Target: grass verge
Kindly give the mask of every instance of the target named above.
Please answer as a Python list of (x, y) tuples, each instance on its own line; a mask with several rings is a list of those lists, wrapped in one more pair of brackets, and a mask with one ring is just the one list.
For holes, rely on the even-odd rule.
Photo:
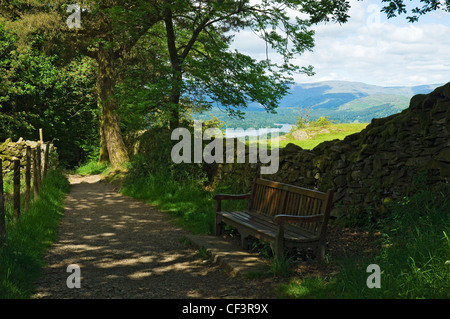
[(34, 288), (33, 283), (37, 279), (44, 264), (43, 258), (46, 251), (51, 244), (56, 240), (58, 227), (63, 211), (64, 206), (63, 204), (65, 196), (69, 189), (69, 185), (67, 180), (60, 171), (49, 171), (45, 180), (44, 180), (39, 198), (31, 203), (29, 209), (21, 215), (20, 221), (15, 225), (12, 220), (11, 211), (7, 212), (7, 241), (5, 245), (0, 248), (0, 298), (5, 299), (25, 299), (31, 297)]
[[(340, 264), (340, 270), (338, 274), (326, 278), (312, 277), (296, 279), (287, 284), (280, 285), (278, 293), (285, 298), (346, 298), (359, 299), (372, 298), (395, 299), (450, 299), (450, 189), (449, 185), (445, 185), (433, 190), (422, 190), (410, 197), (392, 204), (390, 217), (384, 222), (383, 240), (379, 252), (363, 259), (344, 259), (336, 262)], [(372, 264), (379, 265), (381, 271), (380, 276), (380, 288), (368, 288), (367, 281), (371, 274), (366, 268)]]

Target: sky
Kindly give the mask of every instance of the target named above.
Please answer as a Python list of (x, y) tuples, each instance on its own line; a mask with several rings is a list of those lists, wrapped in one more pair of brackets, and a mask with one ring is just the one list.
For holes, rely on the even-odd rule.
[[(363, 82), (368, 84), (384, 86), (410, 86), (430, 84), (442, 84), (450, 81), (450, 14), (441, 10), (433, 12), (421, 17), (418, 22), (412, 23), (407, 22), (405, 15), (389, 19), (380, 10), (384, 4), (379, 0), (366, 0), (362, 1), (350, 0), (351, 8), (349, 12), (350, 18), (346, 24), (328, 23), (314, 26), (315, 34), (315, 46), (312, 52), (307, 52), (295, 58), (294, 63), (300, 66), (312, 65), (316, 74), (311, 77), (304, 74), (296, 75), (293, 80), (297, 83), (311, 83), (332, 80)], [(234, 48), (257, 59), (265, 58), (265, 44), (250, 31), (245, 30), (235, 35)], [(278, 57), (272, 52), (270, 58), (276, 61)]]

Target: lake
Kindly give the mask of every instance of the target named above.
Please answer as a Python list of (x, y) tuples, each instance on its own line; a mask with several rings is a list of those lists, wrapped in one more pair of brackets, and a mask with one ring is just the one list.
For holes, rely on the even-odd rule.
[(273, 133), (278, 132), (279, 134), (284, 133), (282, 134), (287, 133), (292, 129), (293, 125), (289, 124), (281, 123), (274, 123), (273, 125), (279, 127), (268, 128), (250, 129), (228, 128), (225, 131), (225, 137), (228, 138), (236, 138), (248, 136), (258, 136), (270, 133)]

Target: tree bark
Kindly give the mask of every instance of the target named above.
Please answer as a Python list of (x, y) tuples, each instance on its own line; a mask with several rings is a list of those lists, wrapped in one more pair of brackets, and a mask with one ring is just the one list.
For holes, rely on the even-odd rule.
[(0, 248), (6, 243), (6, 239), (7, 235), (6, 230), (6, 219), (4, 201), (3, 181), (2, 160), (0, 157)]
[(180, 107), (181, 87), (182, 77), (181, 72), (181, 68), (176, 68), (179, 70), (174, 70), (172, 77), (172, 91), (169, 99), (171, 110), (170, 129), (172, 130), (178, 128), (180, 123)]
[[(106, 141), (104, 136), (103, 129), (103, 121), (102, 119), (103, 117), (101, 113), (99, 116), (99, 136), (100, 144), (99, 159), (99, 163), (109, 163), (109, 158)], [(99, 99), (98, 97), (98, 104), (99, 110), (102, 110), (100, 97)]]
[(166, 6), (164, 12), (164, 19), (166, 30), (167, 45), (172, 69), (172, 81), (171, 85), (172, 87), (169, 99), (171, 111), (170, 129), (174, 129), (178, 127), (180, 123), (180, 114), (182, 110), (180, 103), (181, 94), (183, 89), (183, 62), (191, 51), (201, 32), (204, 31), (211, 19), (214, 9), (213, 9), (195, 26), (192, 34), (189, 40), (184, 47), (181, 54), (178, 53), (179, 49), (176, 44), (177, 40), (176, 38), (175, 27), (173, 19), (173, 13), (170, 5), (171, 1), (167, 0), (165, 2)]
[(169, 5), (167, 5), (168, 1), (166, 1), (166, 7), (164, 11), (164, 20), (166, 28), (167, 43), (168, 49), (171, 65), (172, 70), (171, 93), (169, 98), (170, 106), (171, 110), (170, 111), (171, 116), (170, 121), (170, 129), (176, 129), (179, 125), (180, 116), (179, 103), (181, 95), (182, 85), (182, 68), (180, 58), (178, 55), (176, 45), (176, 39), (172, 17), (172, 11)]
[(118, 104), (115, 95), (115, 58), (115, 54), (112, 50), (101, 47), (98, 51), (97, 55), (98, 69), (98, 73), (97, 84), (99, 104), (101, 112), (100, 131), (100, 161), (105, 160), (106, 156), (105, 152), (107, 151), (107, 157), (110, 163), (114, 167), (118, 167), (125, 163), (129, 160), (128, 153), (121, 133), (120, 124), (118, 113)]

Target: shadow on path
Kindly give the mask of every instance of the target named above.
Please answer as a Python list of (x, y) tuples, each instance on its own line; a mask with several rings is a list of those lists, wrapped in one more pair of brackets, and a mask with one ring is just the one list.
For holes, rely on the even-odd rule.
[[(171, 298), (271, 298), (271, 280), (247, 280), (243, 278), (233, 278), (224, 273), (218, 265), (203, 260), (198, 257), (196, 249), (183, 243), (181, 239), (185, 237), (186, 233), (170, 222), (167, 215), (146, 204), (116, 192), (110, 184), (101, 181), (98, 176), (81, 177), (77, 176), (70, 176), (71, 190), (65, 201), (65, 210), (59, 230), (59, 239), (51, 247), (46, 257), (47, 267), (43, 269), (43, 274), (36, 284), (37, 288), (34, 298)], [(72, 264), (79, 265), (81, 273), (81, 288), (68, 288), (66, 282), (71, 273), (67, 271), (67, 267)]]

